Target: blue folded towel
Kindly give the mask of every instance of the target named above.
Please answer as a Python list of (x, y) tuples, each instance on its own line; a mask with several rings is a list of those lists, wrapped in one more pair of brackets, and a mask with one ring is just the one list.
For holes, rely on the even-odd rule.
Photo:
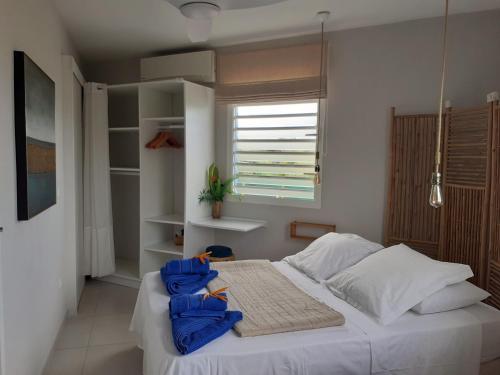
[(208, 272), (210, 273), (204, 275), (196, 274), (180, 274), (168, 275), (166, 267), (162, 267), (160, 271), (161, 278), (166, 287), (167, 291), (170, 295), (195, 293), (202, 289), (212, 280), (218, 275), (218, 272), (214, 270)]
[(210, 263), (208, 259), (205, 259), (203, 264), (199, 258), (190, 258), (192, 259), (172, 260), (165, 264), (165, 271), (167, 275), (183, 274), (201, 274), (205, 275), (209, 273), (210, 269), (209, 263)]
[(216, 318), (221, 319), (225, 317), (225, 311), (203, 310), (191, 310), (193, 311), (188, 311), (182, 312), (171, 317), (171, 319), (184, 318)]
[[(205, 297), (203, 294), (182, 294), (178, 295), (173, 295), (170, 300), (169, 305), (169, 311), (171, 317), (183, 313), (187, 311), (208, 310), (215, 311), (225, 311), (227, 308), (227, 302), (212, 296)], [(220, 296), (226, 297), (226, 293), (221, 293)]]
[(172, 320), (172, 333), (175, 346), (181, 354), (188, 354), (198, 349), (222, 335), (233, 327), (235, 323), (242, 319), (242, 313), (238, 311), (225, 311), (222, 318), (213, 315), (221, 314), (217, 311), (212, 311), (203, 316), (203, 310), (199, 310), (196, 317), (180, 317)]

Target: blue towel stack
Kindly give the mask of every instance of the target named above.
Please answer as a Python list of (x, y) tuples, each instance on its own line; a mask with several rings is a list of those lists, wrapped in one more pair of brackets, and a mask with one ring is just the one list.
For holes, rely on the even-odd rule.
[[(192, 352), (198, 349), (219, 337), (232, 328), (234, 324), (242, 319), (242, 313), (239, 311), (225, 311), (227, 308), (227, 302), (211, 295), (196, 294), (194, 295), (182, 295), (172, 296), (169, 305), (172, 328), (172, 333), (174, 344), (180, 353), (184, 355)], [(219, 296), (227, 297), (223, 292)]]
[[(201, 310), (218, 311), (225, 311), (227, 308), (227, 302), (221, 299), (217, 298), (210, 297), (206, 297), (202, 294), (187, 294), (183, 295), (175, 295), (171, 297), (169, 304), (169, 309), (170, 317), (174, 318), (179, 316), (187, 311), (197, 311)], [(226, 297), (226, 293), (221, 293), (220, 296)]]
[(180, 260), (173, 260), (168, 262), (160, 269), (161, 278), (167, 290), (170, 295), (195, 293), (203, 288), (218, 275), (218, 272), (214, 270), (210, 270), (209, 260), (207, 259), (202, 260), (196, 257), (195, 258)]

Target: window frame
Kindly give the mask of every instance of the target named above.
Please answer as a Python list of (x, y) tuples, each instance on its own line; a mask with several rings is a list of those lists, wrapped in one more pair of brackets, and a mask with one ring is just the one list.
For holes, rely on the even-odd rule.
[[(319, 144), (320, 166), (320, 176), (321, 184), (314, 187), (314, 199), (310, 201), (286, 197), (282, 198), (271, 196), (245, 195), (241, 195), (233, 193), (229, 194), (227, 200), (230, 202), (235, 202), (278, 206), (321, 209), (321, 205), (322, 187), (324, 183), (323, 175), (324, 167), (324, 161), (326, 157), (325, 147), (324, 147), (326, 136), (325, 126), (326, 116), (326, 99), (319, 99), (318, 115), (320, 116), (319, 130), (320, 140)], [(302, 103), (311, 102), (318, 102), (318, 99), (307, 100), (289, 100), (269, 101), (226, 104), (226, 152), (226, 171), (228, 177), (234, 175), (233, 161), (234, 133), (234, 115), (236, 106), (243, 106)]]

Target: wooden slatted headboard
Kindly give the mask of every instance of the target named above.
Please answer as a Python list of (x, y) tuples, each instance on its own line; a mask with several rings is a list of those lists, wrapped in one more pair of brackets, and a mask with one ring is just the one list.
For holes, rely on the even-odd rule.
[(497, 103), (494, 109), (493, 116), (492, 149), (492, 163), (490, 213), (490, 225), (489, 230), (490, 234), (489, 241), (489, 259), (487, 281), (487, 289), (493, 295), (488, 302), (500, 309), (500, 105)]
[(475, 276), (471, 281), (480, 286), (485, 287), (486, 275), (490, 190), (491, 158), (492, 105), (469, 109), (454, 109), (450, 111), (446, 121), (445, 134), (445, 143), (443, 160), (444, 190), (445, 204), (442, 208), (440, 242), (438, 259), (446, 261), (470, 264)]
[(489, 291), (493, 296), (487, 301), (500, 309), (500, 103), (491, 103), (477, 108), (448, 110), (445, 116), (443, 167), (445, 205), (437, 210), (429, 207), (428, 200), (434, 153), (437, 116), (425, 114), (413, 115), (396, 115), (392, 108), (389, 179), (385, 224), (385, 242), (387, 246), (403, 242), (421, 252), (444, 261), (465, 263), (470, 265), (475, 275), (473, 282)]
[(437, 115), (431, 114), (407, 115), (396, 115), (394, 107), (392, 109), (390, 159), (389, 173), (390, 177), (387, 202), (385, 225), (385, 245), (390, 246), (396, 244), (403, 243), (433, 258), (437, 257), (439, 238), (440, 216), (439, 210), (433, 209), (428, 203), (430, 177), (433, 169), (434, 152), (436, 139)]

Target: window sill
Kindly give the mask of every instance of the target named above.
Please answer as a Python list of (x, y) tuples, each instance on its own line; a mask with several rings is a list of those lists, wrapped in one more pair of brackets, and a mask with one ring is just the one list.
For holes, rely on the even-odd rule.
[(227, 197), (227, 201), (233, 203), (244, 203), (276, 206), (300, 208), (321, 209), (321, 202), (318, 198), (313, 201), (304, 201), (296, 199), (282, 198), (271, 197), (250, 195), (240, 195), (232, 194)]

